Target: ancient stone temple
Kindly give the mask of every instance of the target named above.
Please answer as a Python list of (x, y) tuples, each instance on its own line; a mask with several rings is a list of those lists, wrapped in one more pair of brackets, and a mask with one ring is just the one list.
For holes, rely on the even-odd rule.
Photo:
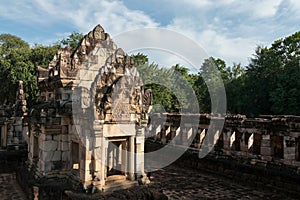
[(143, 86), (138, 73), (133, 66), (133, 61), (122, 49), (118, 49), (107, 33), (98, 25), (84, 37), (77, 48), (73, 52), (69, 46), (58, 51), (49, 65), (49, 69), (38, 68), (38, 84), (42, 100), (39, 104), (33, 107), (28, 115), (29, 131), (29, 168), (34, 171), (36, 180), (60, 176), (71, 179), (81, 184), (84, 189), (91, 188), (106, 191), (114, 187), (123, 188), (147, 181), (144, 171), (144, 127), (147, 122), (146, 118), (149, 105), (143, 104), (143, 102), (152, 102), (146, 99), (148, 95), (144, 95)]

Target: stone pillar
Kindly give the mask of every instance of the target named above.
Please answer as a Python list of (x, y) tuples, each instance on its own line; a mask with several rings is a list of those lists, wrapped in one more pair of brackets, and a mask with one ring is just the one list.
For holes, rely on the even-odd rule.
[(7, 147), (7, 136), (8, 138), (7, 131), (7, 122), (4, 122), (4, 126), (2, 126), (2, 131), (1, 132), (3, 137), (1, 138), (3, 139), (2, 142), (3, 140), (2, 147), (5, 148)]
[(137, 154), (136, 161), (136, 170), (138, 175), (139, 181), (141, 181), (142, 184), (146, 184), (150, 183), (150, 181), (147, 176), (144, 170), (145, 166), (144, 165), (144, 144), (145, 140), (144, 133), (144, 129), (140, 129), (139, 131), (138, 129), (139, 134), (137, 134), (136, 139), (136, 156)]
[(288, 136), (284, 136), (284, 164), (286, 164), (291, 165), (292, 163), (296, 158), (296, 142), (295, 138)]
[(171, 141), (175, 138), (176, 134), (176, 127), (172, 126), (172, 123), (170, 126), (170, 135), (171, 133), (170, 139)]
[(84, 139), (84, 144), (80, 145), (79, 149), (80, 155), (79, 153), (80, 159), (80, 178), (83, 183), (84, 188), (86, 189), (92, 182), (92, 170), (94, 166), (93, 167), (92, 155), (94, 152), (89, 150), (91, 149), (89, 138), (81, 138)]
[(202, 145), (206, 134), (206, 129), (203, 129), (200, 134), (199, 143), (199, 149)]
[(170, 142), (171, 139), (172, 141), (171, 134), (171, 127), (169, 123), (168, 125), (164, 127), (167, 128), (165, 130), (166, 142)]
[(127, 168), (127, 143), (126, 141), (122, 141), (121, 146), (122, 149), (121, 154), (121, 171), (126, 174)]
[(3, 147), (6, 148), (7, 146), (7, 136), (8, 138), (7, 131), (7, 122), (4, 122), (4, 126), (3, 137)]
[(219, 130), (217, 130), (214, 135), (213, 142), (213, 146), (215, 146), (218, 141), (221, 134)]
[(161, 131), (161, 139), (160, 139), (162, 144), (166, 144), (166, 130), (164, 126)]
[(95, 164), (93, 156), (94, 154), (94, 149), (95, 143), (93, 135), (95, 134), (95, 130), (94, 126), (96, 125), (90, 123), (88, 118), (84, 115), (81, 119), (81, 123), (79, 127), (79, 124), (80, 123), (75, 122), (75, 126), (78, 126), (80, 129), (79, 134), (80, 132), (79, 136), (82, 142), (80, 145), (79, 149), (80, 165), (80, 178), (83, 183), (83, 186), (85, 189), (93, 183), (93, 175), (95, 170), (94, 167)]
[(105, 185), (106, 173), (106, 165), (107, 161), (106, 157), (108, 145), (108, 142), (104, 136), (103, 138), (103, 128), (101, 123), (97, 121), (95, 122), (94, 123), (94, 128), (93, 126), (95, 138), (94, 141), (94, 160), (95, 158), (94, 167), (95, 173), (94, 175), (98, 178), (99, 182), (99, 183), (94, 182), (95, 186), (100, 190), (102, 190), (103, 186)]
[(179, 127), (175, 127), (173, 128), (174, 132), (173, 134), (174, 136), (171, 143), (174, 144), (180, 144), (181, 142), (181, 137), (180, 132), (181, 128)]
[(13, 129), (12, 131), (13, 127), (11, 123), (8, 123), (7, 125), (7, 129), (9, 128), (9, 130), (7, 130), (7, 141), (7, 145), (10, 144), (11, 144), (13, 137)]
[(180, 133), (181, 138), (181, 142), (180, 145), (187, 145), (188, 143), (188, 133), (187, 135), (188, 132), (186, 127), (184, 127)]
[(187, 133), (186, 137), (187, 141), (186, 146), (189, 142), (191, 145), (193, 138), (193, 130), (195, 128), (191, 125), (189, 125), (187, 129)]
[(200, 147), (200, 135), (201, 131), (197, 126), (196, 128), (196, 133), (194, 147), (199, 149)]
[(271, 161), (272, 159), (272, 145), (271, 136), (269, 135), (262, 135), (261, 147), (260, 151), (262, 156), (262, 160)]
[(229, 131), (223, 131), (223, 145), (224, 153), (226, 154), (230, 154), (231, 146), (230, 147), (230, 142), (231, 130), (227, 130)]
[(158, 140), (160, 140), (161, 124), (157, 124), (157, 125), (154, 129), (154, 137), (155, 141)]
[[(144, 174), (144, 143), (145, 141), (144, 134), (140, 134), (136, 136), (136, 156), (137, 154), (136, 159), (136, 170), (137, 174), (142, 175)], [(142, 131), (141, 129), (140, 131)]]
[(135, 179), (134, 176), (134, 149), (135, 141), (134, 143), (135, 138), (134, 136), (130, 136), (129, 139), (129, 144), (128, 161), (128, 178), (129, 180), (133, 180)]

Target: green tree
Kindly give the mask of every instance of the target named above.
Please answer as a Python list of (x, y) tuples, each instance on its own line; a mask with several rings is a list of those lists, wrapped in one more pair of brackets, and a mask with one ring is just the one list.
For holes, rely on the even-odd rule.
[(230, 68), (226, 66), (226, 65), (225, 61), (219, 58), (217, 59), (216, 59), (212, 57), (209, 58), (204, 60), (199, 70), (198, 76), (198, 80), (194, 83), (196, 84), (195, 88), (199, 103), (200, 111), (203, 112), (208, 113), (212, 112), (211, 107), (212, 102), (210, 101), (214, 100), (215, 101), (215, 105), (217, 106), (221, 105), (221, 100), (219, 97), (224, 86), (228, 81), (230, 76)]
[(0, 93), (2, 94), (0, 97), (0, 103), (10, 105), (14, 104), (19, 80), (23, 81), (25, 93), (25, 97), (29, 103), (35, 100), (38, 96), (34, 65), (31, 61), (31, 50), (29, 45), (24, 41), (18, 37), (8, 34), (0, 34), (0, 78), (1, 86)]
[[(149, 64), (148, 59), (144, 54), (139, 53), (131, 56), (135, 62), (135, 66), (139, 72), (141, 78), (145, 85), (145, 89), (152, 89), (153, 102), (154, 106), (153, 112), (158, 111), (174, 112), (178, 112), (183, 109), (187, 109), (189, 105), (187, 94), (185, 94), (183, 90), (186, 86), (180, 84), (184, 84), (183, 78), (188, 77), (188, 72), (187, 68), (176, 65), (170, 68), (160, 68), (157, 64), (153, 63)], [(177, 80), (178, 77), (180, 81)]]
[(30, 58), (35, 67), (38, 66), (40, 66), (47, 69), (50, 62), (53, 58), (56, 52), (59, 50), (60, 46), (58, 45), (48, 46), (38, 45), (36, 44), (31, 50), (31, 54)]
[(283, 39), (278, 40), (273, 43), (270, 49), (274, 51), (280, 61), (280, 65), (278, 67), (278, 73), (275, 74), (276, 81), (274, 90), (270, 90), (270, 101), (272, 104), (271, 111), (276, 114), (289, 114), (300, 115), (300, 78), (299, 80), (300, 74), (300, 32), (293, 33), (294, 34)]
[(73, 49), (71, 50), (75, 50), (82, 39), (83, 39), (84, 35), (82, 33), (74, 32), (72, 33), (68, 36), (68, 37), (58, 41), (57, 44), (62, 46), (64, 47), (68, 45)]
[(259, 47), (256, 51), (255, 55), (247, 69), (247, 74), (246, 87), (250, 89), (251, 87), (249, 98), (249, 104), (252, 108), (251, 112), (247, 111), (250, 114), (254, 116), (260, 114), (300, 114), (300, 103), (299, 105), (300, 95), (299, 89), (300, 87), (300, 83), (299, 79), (300, 75), (299, 63), (300, 53), (300, 32), (299, 32), (280, 40), (275, 41), (270, 48), (264, 47)]
[(227, 112), (235, 114), (239, 113), (243, 113), (244, 115), (245, 108), (243, 107), (247, 106), (245, 102), (247, 102), (247, 92), (245, 89), (245, 83), (246, 75), (245, 68), (240, 65), (242, 64), (235, 64), (235, 62), (231, 68), (229, 75), (229, 79), (225, 85), (226, 90), (227, 102)]

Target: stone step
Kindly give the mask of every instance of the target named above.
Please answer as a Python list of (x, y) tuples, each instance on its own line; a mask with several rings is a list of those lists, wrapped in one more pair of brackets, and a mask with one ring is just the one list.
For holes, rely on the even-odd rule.
[(125, 181), (126, 180), (126, 176), (124, 175), (110, 175), (112, 176), (108, 176), (106, 179), (106, 183), (118, 181), (120, 182), (121, 181)]
[(119, 182), (112, 182), (108, 183), (106, 182), (105, 186), (103, 188), (103, 192), (110, 192), (118, 190), (126, 189), (136, 186), (138, 186), (138, 182), (137, 181), (133, 181), (126, 180)]

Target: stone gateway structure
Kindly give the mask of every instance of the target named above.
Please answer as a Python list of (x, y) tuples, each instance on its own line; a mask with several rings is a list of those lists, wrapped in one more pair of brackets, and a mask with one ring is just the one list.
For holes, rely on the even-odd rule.
[(149, 102), (145, 98), (149, 97), (149, 91), (144, 95), (143, 85), (136, 70), (133, 66), (133, 61), (122, 49), (118, 49), (107, 33), (98, 25), (84, 37), (77, 48), (73, 52), (68, 46), (58, 51), (49, 65), (49, 69), (38, 68), (38, 83), (42, 101), (28, 112), (29, 136), (29, 150), (28, 157), (30, 170), (34, 172), (36, 180), (43, 179), (50, 179), (54, 176), (69, 179), (80, 184), (85, 189), (105, 191), (112, 189), (129, 187), (136, 184), (149, 182), (144, 172), (144, 128), (147, 123), (147, 113), (149, 106), (142, 103)]

